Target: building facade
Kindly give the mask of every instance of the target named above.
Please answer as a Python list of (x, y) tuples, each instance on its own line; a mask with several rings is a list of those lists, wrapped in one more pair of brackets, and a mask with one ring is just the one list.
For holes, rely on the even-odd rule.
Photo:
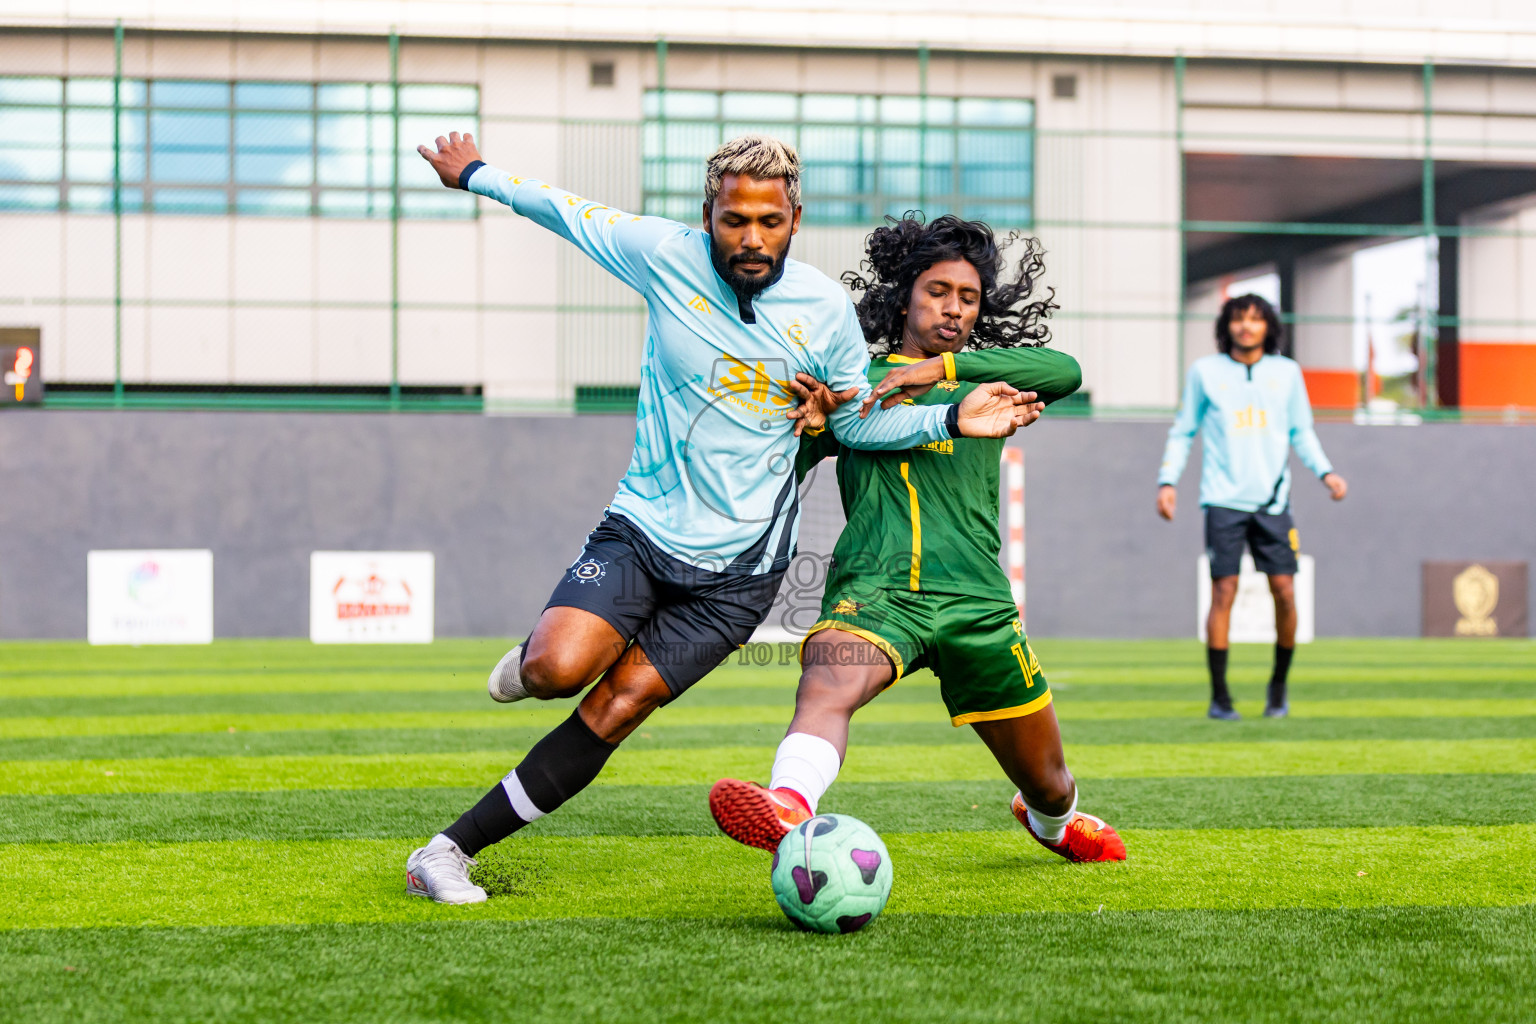
[(764, 129), (796, 142), (806, 163), (806, 218), (792, 253), (834, 275), (856, 267), (865, 233), (886, 214), (954, 212), (1041, 237), (1058, 303), (1053, 342), (1079, 359), (1095, 410), (1170, 410), (1185, 366), (1210, 348), (1210, 317), (1230, 281), (1272, 270), (1300, 359), (1327, 405), (1354, 405), (1361, 368), (1353, 350), (1352, 251), (1389, 240), (1432, 236), (1438, 307), (1423, 310), (1422, 387), (1443, 406), (1536, 405), (1536, 381), (1510, 377), (1536, 349), (1522, 294), (1531, 273), (1526, 204), (1536, 187), (1536, 31), (1476, 31), (1433, 10), (1406, 20), (1288, 15), (1223, 16), (1122, 6), (1092, 33), (1079, 13), (1024, 14), (980, 4), (954, 15), (916, 5), (905, 21), (782, 9), (773, 24), (676, 6), (522, 4), (469, 6), (421, 1), (371, 18), (367, 4), (301, 21), (235, 15), (234, 5), (124, 10), (121, 25), (47, 7), (0, 30), (0, 327), (39, 328), (43, 375), (61, 402), (185, 393), (458, 399), (493, 410), (568, 410), (595, 396), (622, 396), (636, 384), (644, 311), (636, 297), (558, 240), (492, 204), (442, 190), (414, 147), (450, 130), (474, 131), (489, 161), (625, 209), (698, 219), (703, 155), (739, 130)]

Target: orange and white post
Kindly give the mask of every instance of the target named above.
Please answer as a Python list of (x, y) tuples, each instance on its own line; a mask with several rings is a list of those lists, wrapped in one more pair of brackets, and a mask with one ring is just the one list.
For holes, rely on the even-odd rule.
[(1024, 454), (1022, 449), (1005, 447), (1003, 453), (1004, 481), (1007, 493), (1006, 506), (1006, 519), (1008, 527), (1006, 551), (1010, 584), (1014, 601), (1019, 611), (1020, 622), (1024, 623), (1025, 609), (1025, 551), (1024, 538), (1025, 520), (1024, 497)]

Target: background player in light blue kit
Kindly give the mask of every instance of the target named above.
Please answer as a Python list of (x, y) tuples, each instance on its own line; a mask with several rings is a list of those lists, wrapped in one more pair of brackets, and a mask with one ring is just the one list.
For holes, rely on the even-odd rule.
[(1333, 470), (1313, 429), (1312, 414), (1299, 364), (1278, 353), (1281, 329), (1275, 309), (1261, 296), (1250, 294), (1227, 300), (1216, 321), (1217, 354), (1201, 358), (1190, 369), (1179, 413), (1171, 427), (1159, 476), (1157, 511), (1164, 519), (1173, 520), (1177, 499), (1176, 485), (1186, 463), (1194, 436), (1199, 431), (1204, 449), (1199, 500), (1205, 511), (1205, 542), (1212, 580), (1212, 599), (1207, 625), (1207, 654), (1212, 694), (1208, 717), (1237, 721), (1226, 679), (1230, 618), (1237, 591), (1240, 559), (1245, 546), (1251, 548), (1256, 567), (1267, 575), (1275, 604), (1277, 643), (1264, 714), (1272, 718), (1287, 715), (1286, 679), (1295, 644), (1297, 618), (1294, 587), (1299, 539), (1289, 509), (1291, 486), (1288, 452), (1293, 446), (1304, 465), (1325, 483), (1335, 501), (1345, 498), (1347, 482)]

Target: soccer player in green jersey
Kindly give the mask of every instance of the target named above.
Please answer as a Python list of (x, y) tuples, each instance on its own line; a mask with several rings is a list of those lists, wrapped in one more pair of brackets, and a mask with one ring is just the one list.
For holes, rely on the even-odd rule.
[[(1065, 760), (1049, 687), (1024, 631), (999, 559), (999, 482), (1002, 440), (955, 439), (887, 452), (854, 451), (825, 431), (803, 438), (797, 467), (802, 474), (822, 458), (838, 455), (837, 476), (847, 524), (836, 545), (819, 619), (805, 638), (795, 714), (776, 755), (769, 786), (723, 778), (710, 791), (711, 812), (724, 832), (745, 844), (773, 850), (791, 827), (810, 818), (842, 765), (852, 714), (915, 668), (933, 669), (953, 725), (972, 725), (1019, 791), (1011, 802), (1014, 815), (1043, 846), (1073, 861), (1122, 860), (1125, 844), (1106, 822), (1077, 810), (1077, 788)], [(1074, 392), (1081, 383), (1079, 366), (1069, 355), (1044, 348), (1051, 297), (1028, 301), (1044, 265), (1037, 241), (1028, 239), (1013, 281), (1000, 280), (1007, 264), (989, 227), (945, 215), (928, 224), (910, 216), (875, 230), (867, 245), (869, 279), (844, 275), (857, 293), (859, 319), (875, 357), (869, 372), (874, 387), (862, 410), (904, 402), (925, 405), (959, 402), (982, 382), (1001, 379), (1047, 404)]]

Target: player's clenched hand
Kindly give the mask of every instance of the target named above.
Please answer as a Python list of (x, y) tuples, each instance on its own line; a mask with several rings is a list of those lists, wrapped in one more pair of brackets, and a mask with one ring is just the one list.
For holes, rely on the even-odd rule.
[(945, 374), (942, 357), (931, 357), (919, 362), (890, 370), (864, 401), (860, 413), (861, 418), (866, 417), (876, 401), (881, 401), (881, 408), (888, 409), (905, 399), (914, 398), (928, 391), (936, 383), (945, 378)]
[(1037, 401), (1035, 392), (1021, 392), (1004, 382), (995, 382), (980, 385), (959, 404), (959, 426), (963, 437), (1005, 437), (1038, 419), (1044, 406)]
[(1330, 472), (1323, 477), (1322, 481), (1329, 489), (1332, 499), (1336, 501), (1343, 500), (1347, 494), (1348, 486), (1346, 481), (1336, 473)]
[(1156, 507), (1159, 515), (1166, 520), (1172, 521), (1175, 515), (1177, 500), (1177, 489), (1170, 485), (1165, 484), (1160, 486), (1158, 490)]
[(445, 187), (456, 189), (460, 187), (459, 175), (469, 164), (482, 159), (471, 134), (466, 133), (461, 136), (458, 132), (450, 132), (447, 137), (438, 137), (435, 141), (436, 149), (423, 145), (418, 145), (418, 153), (431, 164)]
[(786, 413), (786, 417), (795, 421), (794, 436), (799, 437), (805, 429), (819, 430), (824, 428), (828, 416), (837, 408), (856, 397), (859, 388), (853, 387), (841, 392), (834, 392), (823, 382), (805, 373), (797, 373), (795, 379), (788, 382), (791, 389), (799, 399), (800, 404)]

